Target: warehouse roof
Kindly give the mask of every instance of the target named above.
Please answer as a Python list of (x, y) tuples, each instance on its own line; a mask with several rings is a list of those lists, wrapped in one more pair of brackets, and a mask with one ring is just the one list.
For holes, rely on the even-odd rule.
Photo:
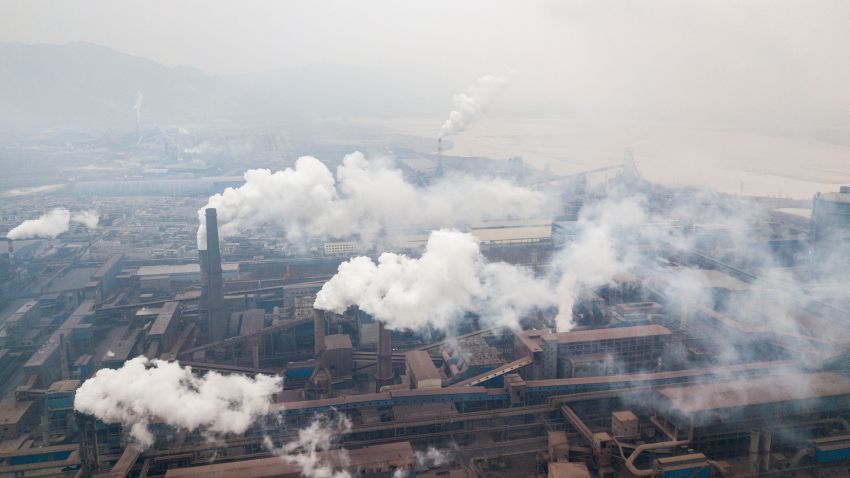
[(166, 302), (160, 310), (153, 324), (148, 332), (149, 336), (163, 335), (167, 330), (177, 311), (179, 303), (175, 301), (169, 301), (171, 302)]
[(657, 389), (659, 396), (670, 404), (672, 409), (684, 415), (707, 411), (803, 400), (845, 395), (850, 395), (850, 379), (834, 373), (789, 373), (780, 375), (775, 374), (764, 376), (718, 382), (681, 386), (670, 386)]
[[(168, 469), (165, 478), (196, 477), (212, 478), (217, 477), (250, 478), (301, 476), (301, 467), (296, 464), (286, 462), (279, 457), (261, 459), (253, 459), (209, 465), (172, 469)], [(318, 453), (319, 459), (333, 464), (337, 467), (355, 470), (359, 468), (376, 468), (379, 464), (392, 462), (404, 466), (412, 466), (415, 462), (415, 455), (409, 442), (404, 441), (385, 444), (381, 444), (347, 451), (346, 456), (339, 450), (322, 451)]]
[[(191, 264), (168, 265), (162, 265), (140, 266), (136, 272), (136, 276), (143, 277), (169, 275), (181, 275), (200, 274), (200, 265), (197, 263), (189, 263)], [(239, 267), (239, 263), (222, 263), (222, 272), (238, 272)]]
[(330, 350), (337, 349), (352, 349), (352, 343), (349, 334), (331, 334), (324, 337), (325, 348)]
[(550, 462), (548, 466), (548, 478), (590, 478), (591, 476), (586, 464), (582, 462)]
[(503, 227), (473, 229), (469, 232), (484, 244), (497, 243), (537, 242), (551, 238), (551, 225), (535, 226)]
[(417, 381), (436, 379), (442, 379), (430, 356), (426, 351), (418, 350), (413, 350), (405, 353), (407, 365), (415, 377)]

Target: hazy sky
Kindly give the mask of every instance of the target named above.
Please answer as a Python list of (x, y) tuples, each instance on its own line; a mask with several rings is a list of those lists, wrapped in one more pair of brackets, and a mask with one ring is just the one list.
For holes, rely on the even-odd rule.
[(651, 111), (657, 116), (729, 124), (767, 118), (777, 122), (836, 122), (836, 118), (847, 118), (850, 106), (850, 1), (721, 1), (553, 1), (549, 2), (449, 1), (400, 2), (396, 1), (30, 1), (1, 2), (0, 41), (36, 43), (92, 42), (171, 65), (189, 65), (212, 74), (242, 74), (316, 63), (353, 65), (381, 75), (392, 69), (418, 72), (426, 78), (458, 84), (458, 90), (480, 75), (513, 73), (514, 81), (499, 106), (508, 109), (621, 117)]

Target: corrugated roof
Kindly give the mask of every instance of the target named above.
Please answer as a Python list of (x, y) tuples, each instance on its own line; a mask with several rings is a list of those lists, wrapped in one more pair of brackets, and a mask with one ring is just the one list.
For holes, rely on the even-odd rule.
[(485, 244), (492, 243), (531, 242), (545, 240), (551, 238), (551, 224), (544, 226), (530, 226), (514, 227), (486, 228), (474, 229), (470, 231), (478, 240)]
[(736, 380), (681, 386), (660, 387), (657, 391), (661, 398), (667, 401), (674, 410), (684, 415), (713, 410), (735, 408), (781, 402), (796, 401), (835, 396), (850, 395), (850, 379), (834, 373), (790, 373), (779, 375), (775, 374)]
[(179, 303), (175, 301), (171, 301), (165, 303), (158, 313), (156, 318), (148, 333), (149, 336), (163, 335), (168, 328), (176, 313), (179, 306)]
[[(192, 263), (188, 264), (168, 265), (161, 265), (141, 266), (136, 270), (136, 275), (140, 277), (171, 275), (179, 275), (200, 274), (200, 265), (197, 263)], [(222, 272), (238, 272), (239, 267), (239, 263), (222, 263)]]
[[(270, 458), (254, 459), (209, 465), (173, 469), (169, 469), (166, 474), (166, 478), (205, 477), (256, 478), (291, 476), (300, 476), (301, 468), (296, 464), (284, 462), (279, 456)], [(347, 459), (340, 450), (334, 450), (318, 452), (320, 461), (334, 463), (336, 467), (354, 470), (361, 468), (374, 468), (381, 463), (394, 462), (401, 462), (408, 466), (412, 466), (415, 462), (414, 452), (409, 442), (404, 441), (370, 446), (346, 451)]]
[(576, 462), (550, 462), (548, 466), (548, 478), (592, 478), (587, 467), (584, 463)]
[(352, 349), (352, 343), (349, 334), (332, 334), (324, 337), (325, 341), (325, 349)]
[(638, 337), (665, 336), (673, 333), (665, 327), (655, 324), (647, 325), (628, 327), (620, 327), (556, 333), (555, 335), (559, 343), (563, 344), (607, 340), (618, 340)]
[(436, 379), (441, 379), (440, 373), (435, 366), (430, 356), (427, 352), (420, 350), (405, 352), (405, 356), (407, 364), (418, 381)]

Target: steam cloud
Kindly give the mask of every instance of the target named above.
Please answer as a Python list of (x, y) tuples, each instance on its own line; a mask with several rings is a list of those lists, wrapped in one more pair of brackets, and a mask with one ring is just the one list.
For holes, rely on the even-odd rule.
[(205, 250), (206, 233), (204, 209), (213, 207), (217, 209), (220, 237), (234, 236), (245, 230), (269, 224), (282, 231), (286, 240), (293, 244), (311, 237), (349, 237), (357, 234), (364, 244), (374, 244), (379, 238), (412, 230), (429, 230), (441, 227), (456, 226), (492, 219), (540, 217), (548, 207), (543, 194), (499, 179), (485, 180), (468, 177), (448, 178), (424, 188), (419, 188), (405, 181), (401, 172), (382, 160), (367, 160), (359, 151), (345, 156), (334, 177), (326, 165), (315, 158), (307, 156), (297, 159), (295, 167), (273, 173), (265, 168), (245, 172), (245, 184), (235, 189), (229, 188), (222, 194), (215, 194), (199, 212), (198, 247)]
[(301, 470), (302, 475), (308, 478), (351, 478), (350, 473), (344, 469), (349, 466), (348, 456), (345, 449), (339, 449), (332, 453), (325, 453), (332, 449), (337, 438), (351, 430), (351, 421), (344, 415), (340, 414), (333, 418), (323, 415), (316, 416), (306, 428), (299, 429), (297, 438), (279, 448), (274, 446), (269, 438), (265, 437), (265, 446), (284, 461), (298, 465)]
[(618, 237), (629, 236), (622, 231), (631, 227), (635, 227), (644, 222), (645, 214), (638, 199), (632, 199), (604, 201), (582, 210), (578, 223), (579, 233), (575, 240), (555, 258), (555, 266), (561, 271), (561, 278), (557, 288), (558, 306), (559, 313), (556, 318), (556, 328), (558, 332), (569, 331), (573, 326), (572, 311), (577, 295), (584, 291), (592, 290), (608, 283), (617, 275), (626, 272), (634, 265), (635, 259), (629, 252), (623, 253), (621, 246), (622, 242)]
[(54, 238), (63, 233), (68, 231), (72, 222), (81, 224), (90, 229), (98, 227), (99, 215), (95, 210), (88, 210), (76, 212), (72, 214), (68, 209), (62, 208), (55, 208), (36, 219), (26, 220), (8, 232), (7, 237), (14, 240), (33, 238)]
[(489, 263), (481, 254), (477, 241), (472, 235), (450, 230), (439, 230), (430, 234), (424, 253), (419, 259), (393, 253), (382, 253), (376, 265), (369, 257), (356, 257), (340, 265), (337, 274), (328, 281), (318, 293), (314, 306), (319, 309), (341, 313), (354, 304), (392, 329), (420, 329), (427, 326), (449, 331), (457, 319), (467, 312), (479, 314), (484, 322), (516, 328), (521, 315), (538, 307), (554, 306), (555, 299), (548, 284), (533, 277), (531, 270), (503, 263)]
[(254, 378), (236, 375), (225, 376), (211, 371), (200, 378), (193, 375), (190, 367), (182, 367), (176, 363), (137, 357), (127, 362), (119, 369), (102, 369), (83, 383), (76, 393), (74, 406), (75, 410), (92, 415), (107, 423), (119, 423), (129, 428), (130, 434), (141, 446), (147, 447), (153, 444), (154, 438), (148, 427), (150, 423), (160, 422), (189, 431), (201, 430), (212, 435), (231, 433), (243, 433), (258, 419), (268, 414), (273, 395), (282, 389), (282, 379), (277, 376), (258, 375)]
[(415, 454), (417, 465), (427, 467), (440, 466), (449, 462), (450, 458), (447, 452), (445, 452), (430, 445), (425, 452), (416, 452)]
[(470, 85), (466, 93), (460, 93), (453, 98), (454, 110), (450, 112), (449, 117), (443, 125), (439, 134), (440, 139), (463, 132), (467, 129), (485, 113), (493, 102), (497, 92), (509, 83), (507, 78), (486, 75), (480, 78)]

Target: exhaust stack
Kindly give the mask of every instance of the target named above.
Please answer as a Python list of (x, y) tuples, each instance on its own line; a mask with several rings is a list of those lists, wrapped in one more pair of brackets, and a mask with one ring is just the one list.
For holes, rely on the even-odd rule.
[(394, 380), (394, 376), (392, 366), (392, 350), (390, 330), (384, 327), (383, 322), (379, 321), (378, 324), (377, 363), (377, 368), (375, 377), (376, 381), (376, 390), (380, 391), (381, 387), (393, 384)]
[(222, 270), (218, 234), (216, 208), (206, 208), (207, 247), (206, 254), (206, 268), (208, 297), (207, 302), (209, 339), (212, 343), (226, 339), (226, 322), (224, 306)]

